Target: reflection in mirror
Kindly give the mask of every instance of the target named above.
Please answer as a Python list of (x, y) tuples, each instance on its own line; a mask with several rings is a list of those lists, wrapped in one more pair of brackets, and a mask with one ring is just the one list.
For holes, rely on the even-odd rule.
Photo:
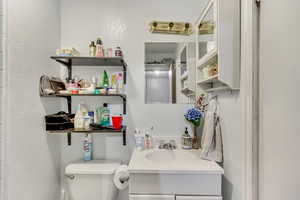
[[(193, 78), (195, 73), (194, 74), (195, 67), (194, 63), (189, 62), (188, 52), (190, 48), (190, 46), (195, 47), (194, 43), (177, 43), (145, 43), (145, 103), (148, 104), (164, 103), (166, 104), (171, 103), (169, 104), (182, 103), (180, 104), (194, 103), (194, 99), (195, 95), (194, 90), (195, 79)], [(193, 56), (193, 60), (195, 60), (195, 48), (191, 53)], [(191, 72), (189, 75), (189, 70)]]
[(207, 10), (207, 12), (204, 17), (200, 23), (198, 27), (198, 43), (199, 41), (198, 50), (198, 59), (200, 59), (215, 48), (216, 41), (215, 40), (215, 18), (214, 14), (213, 5)]

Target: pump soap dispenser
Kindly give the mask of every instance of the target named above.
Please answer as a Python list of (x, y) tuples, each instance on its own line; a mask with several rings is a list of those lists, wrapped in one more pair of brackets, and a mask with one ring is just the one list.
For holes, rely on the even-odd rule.
[(192, 149), (192, 138), (189, 134), (188, 131), (188, 127), (185, 127), (185, 132), (182, 136), (182, 149), (184, 149), (188, 150)]

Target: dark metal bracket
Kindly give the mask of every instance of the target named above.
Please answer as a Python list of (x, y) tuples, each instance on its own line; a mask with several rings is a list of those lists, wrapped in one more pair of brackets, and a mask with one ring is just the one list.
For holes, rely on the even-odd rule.
[(124, 85), (126, 85), (127, 79), (127, 64), (122, 60), (123, 74), (124, 78), (123, 76), (123, 81)]
[(123, 128), (122, 132), (123, 140), (123, 146), (126, 146), (126, 128), (127, 127)]
[(126, 109), (127, 101), (125, 96), (119, 96), (122, 98), (123, 104), (123, 114), (126, 115), (126, 111), (128, 111)]
[[(67, 96), (63, 98), (66, 98), (68, 107), (68, 113), (71, 114), (72, 114), (72, 100), (71, 96)], [(72, 144), (72, 136), (71, 132), (68, 132), (67, 135), (68, 145), (71, 146)]]
[(56, 59), (56, 61), (68, 67), (69, 65), (70, 67), (70, 63), (71, 61), (72, 60), (68, 59), (68, 62), (62, 60)]
[(68, 146), (71, 146), (72, 144), (72, 133), (70, 132), (67, 133)]

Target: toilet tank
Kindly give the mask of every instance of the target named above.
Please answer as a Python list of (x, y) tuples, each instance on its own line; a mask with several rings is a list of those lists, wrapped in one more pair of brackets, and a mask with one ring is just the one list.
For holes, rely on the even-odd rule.
[(67, 181), (68, 189), (68, 195), (70, 200), (115, 200), (118, 195), (118, 191), (113, 182), (114, 173), (118, 168), (122, 162), (117, 161), (107, 160), (94, 160), (92, 161), (82, 162), (69, 164), (65, 169), (65, 173)]

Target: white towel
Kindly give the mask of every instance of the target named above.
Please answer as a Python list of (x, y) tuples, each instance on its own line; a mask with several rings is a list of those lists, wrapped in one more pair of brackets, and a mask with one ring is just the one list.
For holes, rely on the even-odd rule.
[(213, 99), (209, 103), (208, 109), (205, 115), (205, 118), (203, 132), (201, 144), (202, 147), (200, 157), (204, 159), (213, 161), (218, 162), (222, 162), (223, 160), (223, 149), (222, 140), (221, 129), (218, 110), (219, 112), (217, 100)]

